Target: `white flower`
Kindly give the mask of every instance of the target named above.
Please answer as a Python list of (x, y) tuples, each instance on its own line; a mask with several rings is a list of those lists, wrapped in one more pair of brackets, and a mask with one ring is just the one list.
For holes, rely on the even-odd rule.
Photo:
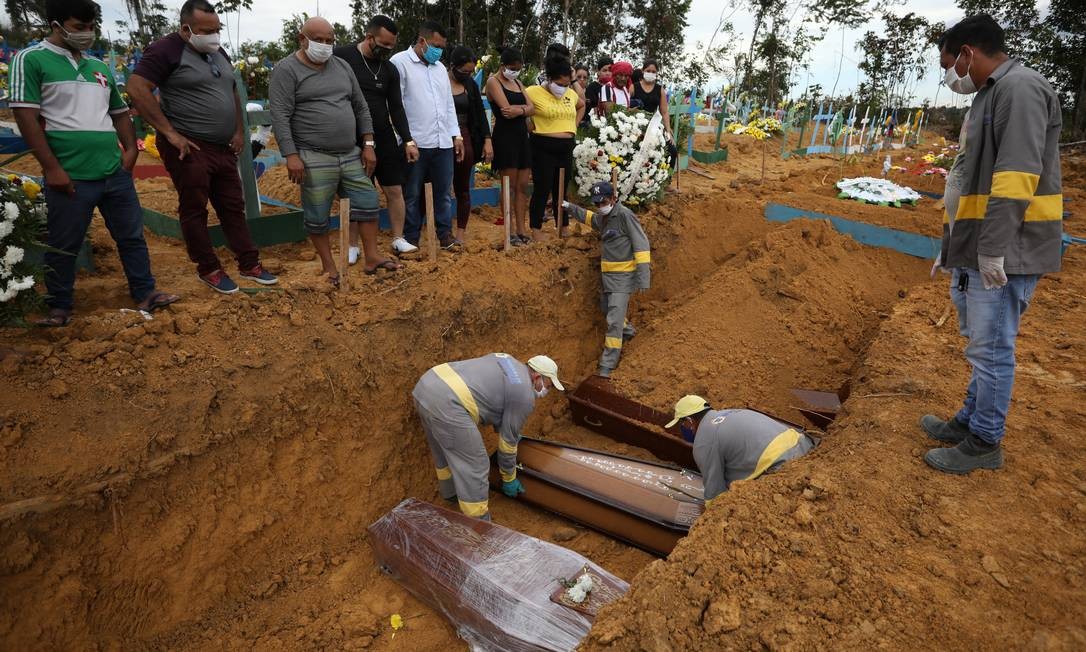
[(258, 57), (254, 56), (249, 56), (246, 61), (250, 65), (256, 65), (260, 63), (260, 61)]
[(0, 240), (1, 240), (11, 234), (14, 230), (14, 226), (13, 222), (8, 221), (0, 220)]
[(4, 219), (8, 221), (14, 221), (19, 217), (20, 213), (18, 205), (13, 202), (6, 202), (4, 205)]
[(578, 585), (576, 585), (566, 590), (566, 595), (569, 599), (571, 601), (577, 604), (583, 603), (587, 596), (587, 592)]
[(9, 246), (6, 251), (2, 261), (3, 265), (8, 268), (12, 268), (17, 264), (22, 261), (25, 253), (23, 249), (13, 246)]
[(585, 573), (580, 576), (577, 581), (576, 585), (582, 588), (586, 593), (591, 591), (593, 588), (593, 582), (592, 578), (589, 574)]

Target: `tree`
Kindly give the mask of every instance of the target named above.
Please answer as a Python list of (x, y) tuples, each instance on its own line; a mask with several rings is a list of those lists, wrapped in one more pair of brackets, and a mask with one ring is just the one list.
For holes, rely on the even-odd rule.
[(886, 12), (881, 15), (884, 24), (883, 37), (871, 31), (866, 32), (859, 44), (864, 56), (859, 66), (868, 78), (857, 92), (861, 100), (866, 103), (884, 106), (895, 106), (907, 103), (911, 99), (912, 89), (923, 74), (928, 64), (933, 34), (932, 25), (924, 18), (912, 12), (901, 16)]
[(664, 63), (676, 61), (682, 53), (683, 43), (683, 32), (687, 25), (686, 17), (691, 5), (691, 0), (645, 0), (636, 18), (636, 23), (627, 30), (628, 49), (634, 54), (644, 58), (654, 58)]
[(1034, 34), (1037, 56), (1037, 69), (1049, 79), (1060, 96), (1065, 113), (1065, 137), (1073, 139), (1086, 135), (1086, 72), (1086, 15), (1076, 0), (1052, 0), (1049, 9), (1049, 14)]

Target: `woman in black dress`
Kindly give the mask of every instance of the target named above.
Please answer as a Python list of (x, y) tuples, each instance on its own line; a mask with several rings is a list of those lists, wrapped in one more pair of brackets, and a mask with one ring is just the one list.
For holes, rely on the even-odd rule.
[(671, 166), (674, 171), (677, 160), (677, 147), (674, 142), (674, 138), (666, 95), (662, 87), (658, 82), (658, 62), (654, 59), (647, 59), (644, 63), (641, 70), (642, 74), (640, 79), (634, 83), (633, 99), (640, 103), (639, 108), (651, 114), (657, 111), (661, 114), (668, 148)]
[(524, 87), (518, 78), (523, 68), (523, 56), (517, 48), (504, 48), (501, 53), (501, 65), (497, 73), (491, 76), (485, 86), (487, 98), (491, 104), (494, 116), (493, 143), (494, 156), (492, 165), (501, 177), (509, 177), (511, 189), (511, 211), (515, 217), (512, 239), (512, 243), (518, 246), (530, 242), (527, 227), (528, 188), (531, 175), (531, 160), (527, 120), (534, 112), (534, 106), (524, 92)]
[(453, 184), (457, 207), (456, 241), (462, 246), (471, 209), (471, 182), (476, 164), (480, 162), (490, 163), (493, 157), (492, 141), (489, 122), (483, 105), (479, 88), (473, 78), (476, 62), (475, 54), (467, 46), (458, 46), (452, 50), (449, 75), (454, 104), (464, 146), (464, 158), (454, 164)]

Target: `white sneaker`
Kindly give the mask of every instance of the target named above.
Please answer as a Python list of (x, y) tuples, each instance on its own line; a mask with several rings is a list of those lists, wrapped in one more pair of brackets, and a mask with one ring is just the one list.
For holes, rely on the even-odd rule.
[(418, 250), (417, 246), (413, 245), (404, 238), (400, 237), (393, 240), (392, 245), (393, 250), (398, 253), (411, 253)]
[(353, 247), (349, 247), (348, 254), (348, 265), (355, 265), (359, 259), (360, 253), (360, 248), (352, 246)]

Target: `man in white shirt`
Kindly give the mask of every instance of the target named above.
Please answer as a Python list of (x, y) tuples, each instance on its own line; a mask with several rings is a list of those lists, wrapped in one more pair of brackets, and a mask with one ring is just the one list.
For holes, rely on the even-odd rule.
[(436, 230), (442, 247), (450, 250), (455, 244), (452, 229), (450, 188), (452, 181), (454, 162), (462, 160), (464, 151), (447, 71), (439, 61), (447, 44), (446, 29), (434, 21), (425, 21), (420, 25), (416, 44), (392, 57), (391, 62), (399, 72), (402, 97), (411, 131), (419, 152), (418, 160), (410, 166), (404, 194), (406, 209), (404, 236), (412, 245), (418, 246), (423, 222), (421, 212), (423, 183), (428, 180), (432, 184)]

